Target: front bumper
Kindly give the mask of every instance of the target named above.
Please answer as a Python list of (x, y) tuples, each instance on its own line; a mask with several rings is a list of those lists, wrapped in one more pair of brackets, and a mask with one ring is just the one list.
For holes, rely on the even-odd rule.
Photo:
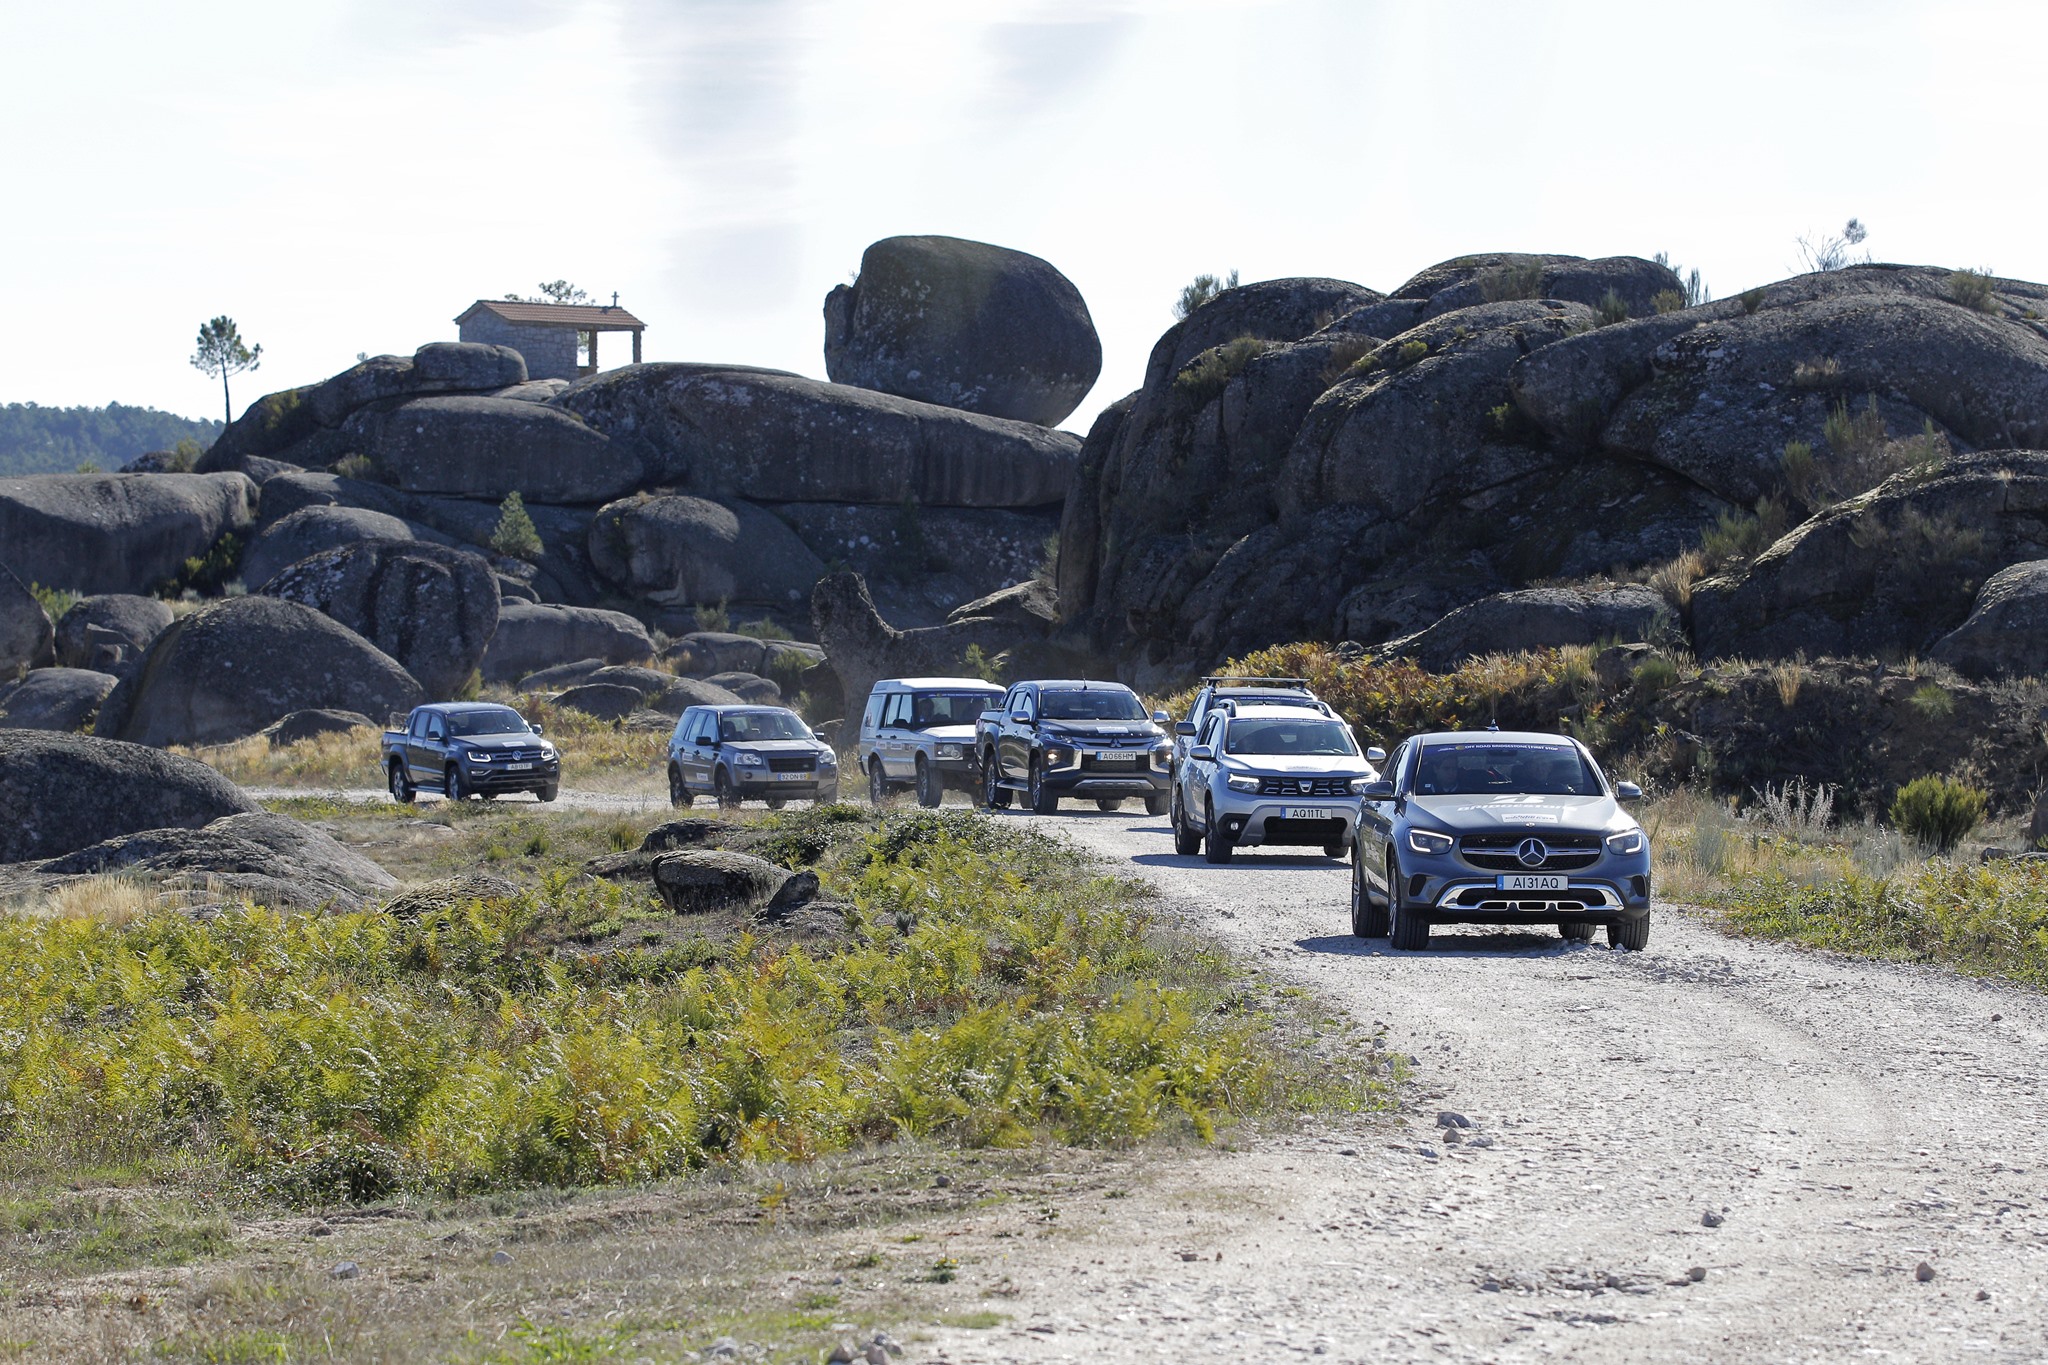
[(1565, 883), (1562, 889), (1531, 890), (1502, 888), (1502, 874), (1473, 868), (1454, 855), (1424, 858), (1410, 852), (1401, 862), (1404, 898), (1409, 904), (1425, 907), (1435, 921), (1496, 924), (1553, 923), (1563, 920), (1608, 924), (1635, 920), (1648, 913), (1651, 899), (1650, 861), (1647, 855), (1607, 856), (1586, 867), (1561, 874)]
[(1042, 781), (1049, 792), (1062, 797), (1116, 798), (1164, 795), (1171, 789), (1171, 775), (1165, 764), (1166, 755), (1145, 750), (1066, 750), (1059, 762), (1047, 768)]
[[(1292, 846), (1315, 847), (1351, 843), (1358, 824), (1360, 804), (1356, 799), (1302, 797), (1277, 798), (1225, 790), (1210, 789), (1216, 823), (1233, 844), (1259, 846)], [(1289, 815), (1289, 810), (1328, 812), (1320, 817)]]
[(734, 780), (742, 797), (748, 799), (759, 799), (773, 796), (794, 799), (822, 799), (835, 799), (839, 783), (838, 772), (835, 768), (828, 770), (793, 773), (778, 773), (762, 770), (734, 769)]
[(560, 784), (560, 764), (557, 760), (552, 762), (539, 762), (524, 770), (512, 770), (503, 765), (464, 764), (464, 783), (472, 792), (483, 793), (528, 792)]

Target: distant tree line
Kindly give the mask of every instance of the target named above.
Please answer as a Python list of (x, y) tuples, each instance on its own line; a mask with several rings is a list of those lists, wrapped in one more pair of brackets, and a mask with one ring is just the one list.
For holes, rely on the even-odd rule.
[(112, 472), (142, 453), (174, 450), (181, 441), (193, 441), (202, 449), (216, 440), (223, 427), (219, 421), (188, 418), (150, 408), (111, 403), (103, 407), (46, 407), (31, 403), (10, 403), (0, 407), (0, 475), (73, 471), (86, 466)]

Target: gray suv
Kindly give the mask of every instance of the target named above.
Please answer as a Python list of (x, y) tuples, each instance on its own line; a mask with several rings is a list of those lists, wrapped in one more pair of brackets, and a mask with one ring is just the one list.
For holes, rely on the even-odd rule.
[(1329, 857), (1342, 857), (1352, 844), (1363, 789), (1379, 776), (1373, 764), (1386, 758), (1379, 749), (1361, 751), (1349, 726), (1320, 701), (1267, 698), (1218, 700), (1209, 708), (1201, 730), (1175, 774), (1170, 813), (1176, 853), (1185, 856), (1201, 851), (1210, 863), (1227, 863), (1237, 845), (1318, 847)]
[(721, 808), (736, 807), (743, 799), (762, 798), (771, 809), (779, 809), (792, 799), (810, 799), (823, 803), (837, 801), (839, 776), (836, 755), (794, 712), (782, 707), (726, 705), (689, 707), (680, 716), (667, 748), (667, 765), (671, 805), (686, 808), (700, 795), (713, 797)]

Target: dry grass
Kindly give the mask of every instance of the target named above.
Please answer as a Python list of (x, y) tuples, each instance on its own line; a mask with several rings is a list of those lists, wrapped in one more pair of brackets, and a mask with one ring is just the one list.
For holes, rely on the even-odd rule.
[(65, 882), (31, 901), (21, 912), (47, 919), (81, 919), (111, 926), (127, 925), (156, 910), (159, 904), (158, 892), (133, 878), (116, 875), (100, 875), (80, 878)]

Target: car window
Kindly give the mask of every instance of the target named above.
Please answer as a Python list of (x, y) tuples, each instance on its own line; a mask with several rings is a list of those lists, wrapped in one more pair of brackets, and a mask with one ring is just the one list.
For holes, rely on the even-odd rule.
[(1341, 722), (1325, 718), (1287, 717), (1256, 718), (1242, 717), (1229, 721), (1225, 751), (1235, 755), (1258, 756), (1354, 756), (1359, 752), (1346, 726)]
[(1477, 742), (1441, 742), (1423, 747), (1417, 756), (1415, 790), (1418, 795), (1456, 795), (1510, 794), (1595, 796), (1603, 793), (1598, 779), (1575, 747), (1553, 744), (1547, 745)]
[(1386, 764), (1384, 772), (1386, 779), (1394, 783), (1399, 791), (1402, 780), (1402, 767), (1409, 749), (1409, 742), (1404, 740), (1396, 748)]
[(728, 712), (718, 717), (718, 738), (725, 743), (747, 743), (774, 740), (809, 739), (809, 731), (794, 713), (783, 709)]
[(1215, 746), (1218, 734), (1224, 722), (1224, 718), (1220, 713), (1211, 715), (1204, 723), (1202, 730), (1198, 738), (1198, 743)]
[(416, 738), (423, 738), (426, 733), (430, 714), (422, 710), (413, 716), (409, 729), (411, 734)]
[(1089, 720), (1138, 721), (1148, 718), (1135, 694), (1125, 689), (1054, 689), (1041, 692), (1043, 718), (1051, 720)]
[(981, 692), (917, 693), (912, 700), (910, 724), (912, 729), (925, 730), (940, 726), (972, 725), (993, 703), (993, 698)]
[(490, 707), (475, 710), (456, 712), (449, 720), (450, 729), (455, 736), (462, 737), (508, 735), (531, 733), (528, 724), (517, 712), (507, 707)]
[(888, 694), (878, 692), (870, 697), (864, 717), (863, 724), (865, 729), (872, 731), (880, 727), (882, 713)]
[(883, 714), (882, 723), (883, 728), (904, 728), (908, 725), (910, 710), (910, 693), (896, 692), (888, 697)]
[(716, 725), (715, 715), (707, 711), (698, 713), (690, 738), (691, 743), (700, 745), (709, 743), (715, 733)]

